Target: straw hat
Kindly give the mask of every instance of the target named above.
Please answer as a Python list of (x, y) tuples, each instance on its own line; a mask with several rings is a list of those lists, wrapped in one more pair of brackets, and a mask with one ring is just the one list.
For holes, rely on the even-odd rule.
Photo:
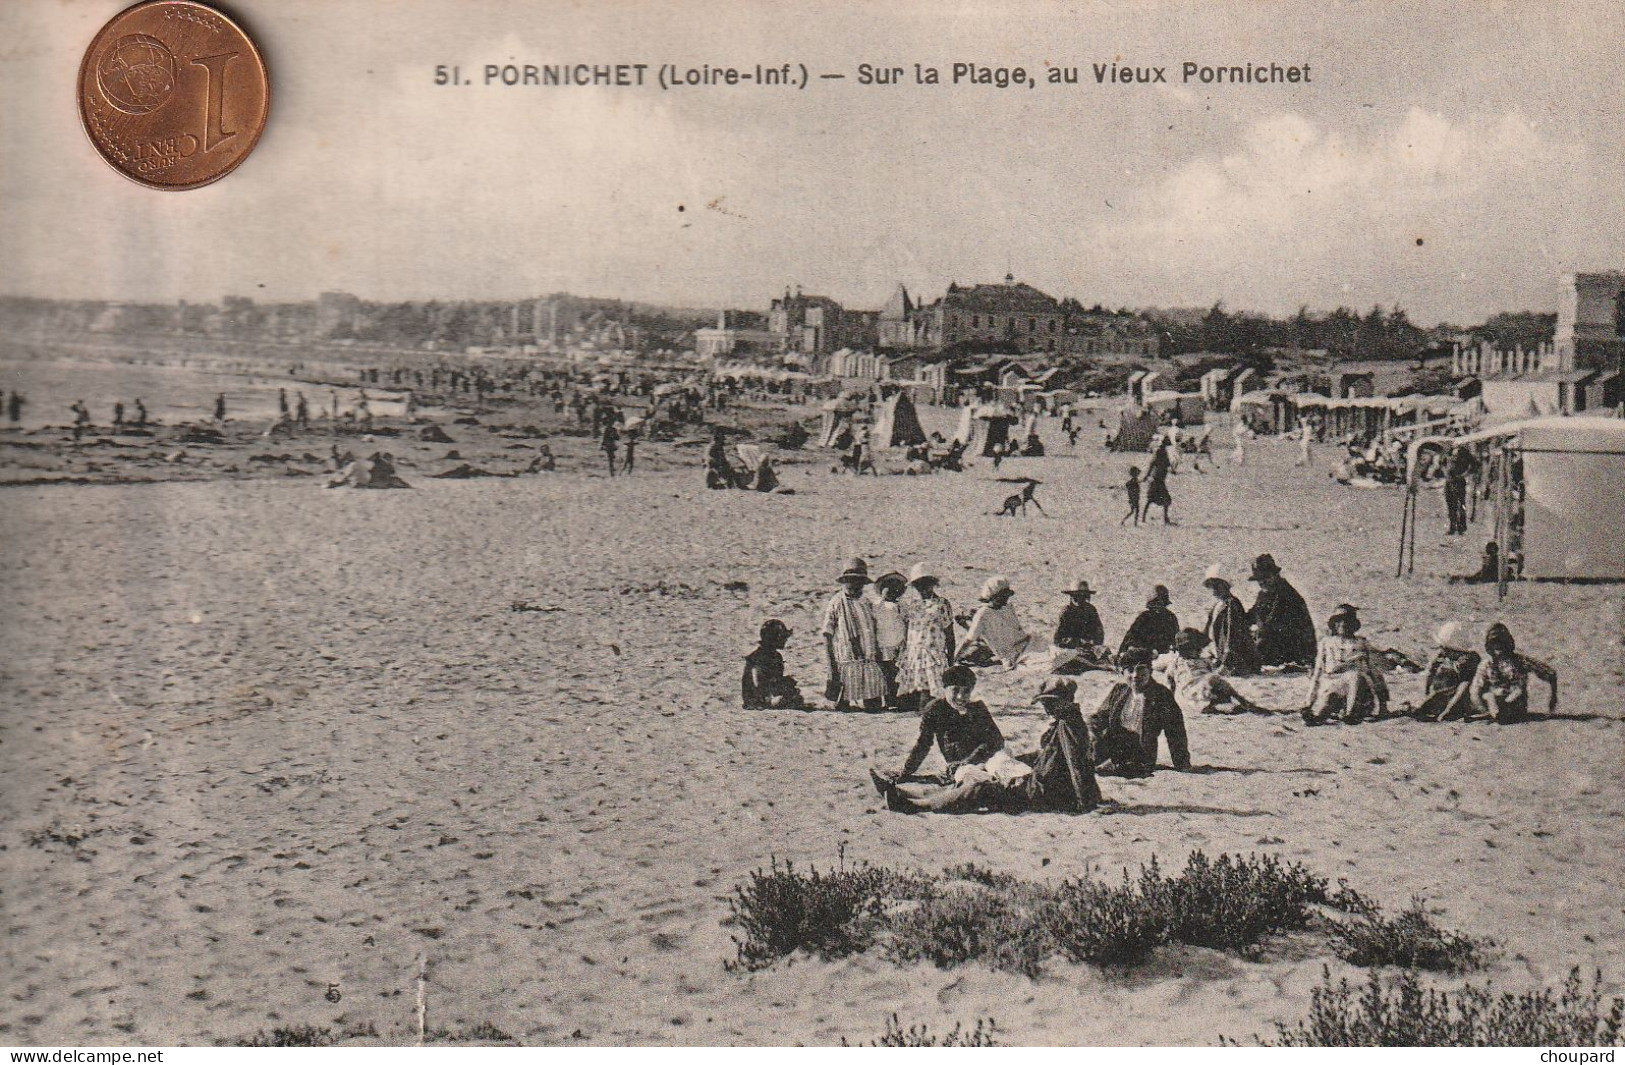
[(938, 576), (933, 572), (933, 568), (924, 562), (917, 562), (909, 569), (908, 580), (910, 584), (924, 580), (939, 581)]
[(1436, 644), (1442, 648), (1463, 652), (1471, 650), (1464, 638), (1463, 626), (1458, 621), (1450, 620), (1442, 624), (1436, 632)]
[(1205, 574), (1203, 582), (1204, 587), (1212, 588), (1221, 586), (1227, 589), (1231, 587), (1230, 583), (1223, 575), (1221, 564), (1216, 563), (1209, 566)]
[(979, 600), (987, 603), (1001, 593), (1009, 592), (1011, 588), (1007, 578), (1001, 575), (988, 578), (981, 587)]
[(838, 579), (838, 583), (850, 580), (859, 580), (865, 583), (869, 582), (867, 563), (861, 558), (855, 557), (848, 560), (842, 573)]
[(888, 584), (888, 583), (895, 584), (901, 588), (906, 588), (907, 582), (901, 573), (894, 571), (890, 571), (875, 579), (873, 583), (878, 587)]

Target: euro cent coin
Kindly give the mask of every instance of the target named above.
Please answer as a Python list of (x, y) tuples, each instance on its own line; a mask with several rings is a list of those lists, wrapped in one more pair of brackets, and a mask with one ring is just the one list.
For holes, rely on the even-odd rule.
[(268, 119), (270, 90), (266, 67), (256, 46), (238, 25), (211, 7), (191, 0), (150, 0), (127, 9), (102, 27), (84, 54), (77, 84), (83, 125), (95, 149), (119, 172), (148, 187), (169, 190), (194, 189), (220, 179), (241, 164), (257, 143)]

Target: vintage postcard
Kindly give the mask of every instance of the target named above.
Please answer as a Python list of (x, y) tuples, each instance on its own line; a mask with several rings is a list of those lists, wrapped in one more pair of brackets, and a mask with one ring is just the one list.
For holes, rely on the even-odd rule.
[(12, 0), (0, 13), (0, 957), (0, 1043), (22, 1047), (892, 1045), (1533, 1045), (1576, 1053), (1619, 1042), (1625, 979), (1625, 536), (1625, 67), (1625, 6), (1603, 0), (960, 2), (459, 0)]

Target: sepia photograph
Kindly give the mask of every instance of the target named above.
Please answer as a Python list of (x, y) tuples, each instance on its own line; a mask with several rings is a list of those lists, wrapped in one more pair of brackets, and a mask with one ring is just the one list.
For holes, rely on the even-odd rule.
[(1610, 0), (900, 0), (145, 0), (13, 0), (0, 6), (0, 1046), (31, 1048), (435, 1047), (1535, 1047), (1598, 1063), (1625, 1037), (1625, 7)]

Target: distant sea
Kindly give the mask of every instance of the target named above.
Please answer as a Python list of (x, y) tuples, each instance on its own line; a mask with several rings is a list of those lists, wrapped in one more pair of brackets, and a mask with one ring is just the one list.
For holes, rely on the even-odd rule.
[[(13, 390), (20, 390), (26, 401), (19, 424), (23, 428), (72, 425), (73, 415), (68, 406), (77, 400), (85, 401), (95, 425), (111, 425), (114, 402), (124, 402), (126, 419), (134, 419), (134, 400), (143, 399), (150, 419), (169, 424), (211, 420), (218, 394), (225, 393), (228, 419), (269, 424), (277, 417), (279, 389), (285, 389), (291, 411), (299, 392), (305, 393), (313, 419), (330, 412), (335, 392), (342, 410), (352, 409), (359, 394), (359, 388), (315, 385), (267, 372), (229, 372), (209, 367), (66, 359), (0, 359), (0, 388), (8, 399)], [(403, 411), (400, 392), (368, 387), (369, 405), (377, 416), (397, 416)], [(0, 427), (12, 426), (0, 402)]]

